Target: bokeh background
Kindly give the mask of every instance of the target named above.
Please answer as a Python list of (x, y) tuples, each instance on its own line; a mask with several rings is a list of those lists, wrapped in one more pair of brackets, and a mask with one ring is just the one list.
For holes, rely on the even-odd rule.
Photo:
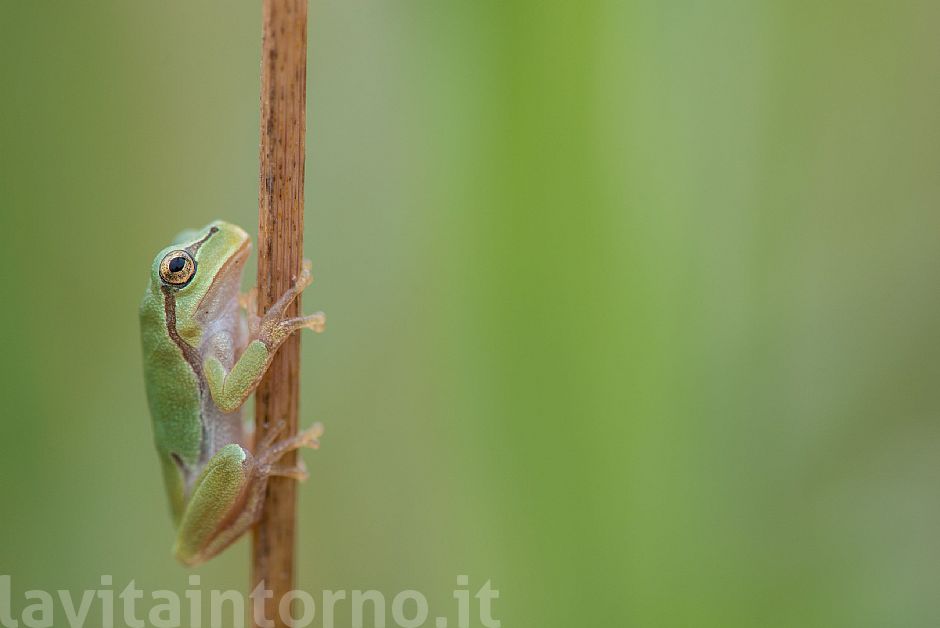
[[(303, 339), (302, 416), (327, 424), (322, 451), (304, 454), (313, 476), (300, 493), (299, 583), (306, 589), (419, 589), (429, 597), (432, 615), (456, 617), (451, 596), (458, 573), (501, 590), (493, 610), (504, 626), (928, 627), (940, 625), (940, 349), (938, 276), (940, 213), (940, 3), (909, 1), (446, 1), (351, 2), (316, 0), (310, 4), (306, 246), (317, 280), (304, 299), (305, 309), (328, 312), (328, 333)], [(188, 573), (169, 556), (173, 535), (154, 451), (141, 374), (136, 310), (152, 257), (179, 230), (221, 217), (256, 230), (260, 10), (258, 2), (43, 2), (4, 2), (0, 8), (0, 264), (3, 280), (0, 373), (0, 573), (13, 576), (15, 611), (26, 589), (94, 589), (103, 573), (146, 589), (185, 590)], [(205, 588), (246, 588), (248, 543), (244, 541), (197, 571)]]

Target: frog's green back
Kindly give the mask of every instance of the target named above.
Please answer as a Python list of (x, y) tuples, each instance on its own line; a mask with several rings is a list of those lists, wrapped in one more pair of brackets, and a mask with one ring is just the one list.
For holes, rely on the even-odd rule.
[(198, 379), (179, 348), (168, 335), (163, 293), (158, 289), (150, 288), (146, 294), (140, 306), (140, 317), (145, 381), (156, 446), (163, 459), (175, 453), (186, 464), (195, 465), (200, 456), (202, 429), (200, 418), (200, 408), (201, 400)]

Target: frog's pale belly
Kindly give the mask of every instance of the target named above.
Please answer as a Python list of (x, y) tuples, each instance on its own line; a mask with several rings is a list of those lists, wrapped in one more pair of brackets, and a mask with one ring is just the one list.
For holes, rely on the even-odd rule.
[[(200, 354), (204, 357), (211, 355), (219, 359), (226, 369), (231, 369), (244, 349), (247, 342), (248, 332), (245, 319), (240, 311), (238, 301), (231, 297), (228, 302), (218, 309), (220, 316), (205, 325), (204, 340), (200, 348)], [(225, 446), (234, 443), (247, 447), (242, 407), (228, 413), (223, 412), (213, 400), (203, 374), (199, 373), (200, 378), (202, 417), (204, 428), (203, 435), (202, 462), (204, 463)]]

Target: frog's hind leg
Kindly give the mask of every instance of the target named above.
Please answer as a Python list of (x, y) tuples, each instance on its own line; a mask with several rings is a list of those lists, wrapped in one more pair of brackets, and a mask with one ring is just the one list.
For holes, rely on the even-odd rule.
[(223, 550), (249, 528), (257, 518), (265, 486), (264, 478), (253, 481), (255, 474), (255, 461), (247, 450), (236, 444), (230, 444), (219, 450), (207, 464), (197, 480), (180, 522), (174, 553), (181, 562), (190, 566), (200, 564)]
[(239, 444), (230, 444), (219, 450), (207, 464), (196, 483), (181, 520), (174, 552), (180, 561), (188, 565), (196, 565), (211, 558), (226, 548), (255, 524), (260, 516), (267, 482), (271, 476), (282, 476), (297, 479), (305, 479), (306, 471), (302, 465), (288, 466), (278, 464), (279, 458), (289, 451), (304, 447), (316, 448), (323, 428), (318, 424), (291, 438), (275, 443), (274, 440), (281, 428), (277, 428), (262, 442), (254, 456)]

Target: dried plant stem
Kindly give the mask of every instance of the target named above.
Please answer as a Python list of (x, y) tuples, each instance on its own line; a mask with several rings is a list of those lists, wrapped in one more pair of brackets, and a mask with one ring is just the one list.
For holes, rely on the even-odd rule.
[[(265, 312), (290, 285), (301, 269), (303, 253), (307, 0), (263, 0), (263, 33), (261, 86), (258, 266), (259, 308)], [(296, 480), (274, 477), (269, 482), (262, 517), (253, 535), (251, 582), (252, 591), (260, 583), (275, 595), (264, 598), (254, 598), (254, 604), (264, 604), (264, 614), (254, 608), (253, 618), (260, 626), (259, 616), (272, 621), (276, 627), (286, 626), (277, 609), (283, 595), (293, 589), (295, 536)], [(266, 430), (282, 419), (288, 423), (286, 437), (297, 433), (299, 400), (299, 334), (292, 334), (277, 352), (256, 394), (256, 442), (264, 438)], [(286, 315), (295, 316), (301, 311), (299, 297)], [(296, 452), (285, 455), (283, 464), (294, 465)]]

